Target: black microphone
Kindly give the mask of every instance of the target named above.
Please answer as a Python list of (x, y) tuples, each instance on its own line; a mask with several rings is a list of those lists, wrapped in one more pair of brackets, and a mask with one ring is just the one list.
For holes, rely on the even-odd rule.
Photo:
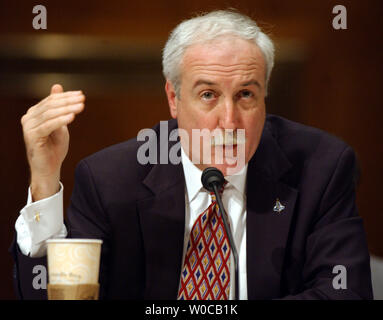
[(234, 259), (235, 273), (235, 290), (234, 299), (239, 301), (239, 296), (238, 285), (239, 287), (238, 278), (238, 255), (233, 238), (228, 225), (226, 211), (225, 211), (219, 191), (222, 187), (225, 181), (224, 177), (221, 171), (214, 167), (207, 167), (203, 172), (201, 178), (202, 184), (204, 188), (211, 192), (214, 192), (223, 220), (224, 225), (226, 233), (228, 236), (230, 245), (233, 255)]

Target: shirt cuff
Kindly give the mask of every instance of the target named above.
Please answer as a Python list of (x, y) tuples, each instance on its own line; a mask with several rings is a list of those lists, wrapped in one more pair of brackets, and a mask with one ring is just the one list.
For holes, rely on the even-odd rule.
[(17, 241), (23, 254), (27, 254), (34, 255), (43, 248), (40, 247), (45, 247), (42, 242), (54, 236), (62, 238), (66, 236), (66, 229), (63, 221), (63, 186), (60, 181), (60, 188), (59, 192), (47, 198), (32, 203), (31, 189), (28, 189), (28, 196), (27, 205), (21, 210), (15, 226), (17, 233)]

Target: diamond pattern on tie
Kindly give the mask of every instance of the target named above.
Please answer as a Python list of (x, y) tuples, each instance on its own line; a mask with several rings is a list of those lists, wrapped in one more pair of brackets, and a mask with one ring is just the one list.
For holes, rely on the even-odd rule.
[(227, 235), (225, 231), (223, 221), (214, 194), (211, 194), (212, 202), (210, 206), (200, 215), (194, 224), (190, 234), (183, 269), (182, 267), (178, 298), (180, 300), (227, 300), (230, 292), (230, 247)]
[(200, 266), (198, 266), (195, 273), (194, 272), (195, 281), (196, 279), (196, 283), (198, 286), (200, 282), (203, 278), (202, 276), (203, 274)]

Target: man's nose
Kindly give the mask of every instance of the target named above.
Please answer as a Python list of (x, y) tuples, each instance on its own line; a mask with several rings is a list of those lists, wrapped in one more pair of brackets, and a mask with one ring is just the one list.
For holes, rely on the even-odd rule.
[(225, 99), (222, 103), (221, 107), (219, 111), (220, 112), (219, 117), (219, 126), (224, 129), (236, 129), (238, 120), (237, 117), (237, 113), (234, 101), (231, 99)]

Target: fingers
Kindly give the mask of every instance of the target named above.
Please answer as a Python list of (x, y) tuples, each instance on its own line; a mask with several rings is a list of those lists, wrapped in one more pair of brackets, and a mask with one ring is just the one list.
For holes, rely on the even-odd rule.
[(67, 105), (62, 106), (64, 107), (57, 107), (49, 109), (48, 109), (44, 112), (36, 116), (31, 118), (25, 125), (25, 130), (28, 130), (33, 129), (45, 122), (49, 120), (69, 114), (74, 113), (72, 114), (77, 114), (81, 112), (84, 108), (84, 103), (80, 102), (78, 103), (74, 103)]
[(38, 136), (42, 137), (50, 134), (61, 126), (68, 124), (74, 120), (75, 115), (83, 111), (84, 107), (85, 95), (80, 91), (71, 91), (63, 92), (63, 86), (56, 84), (51, 87), (51, 94), (34, 106), (28, 109), (27, 113), (21, 118), (21, 122), (25, 136), (29, 136), (31, 133), (33, 136), (37, 133)]
[(85, 95), (80, 91), (69, 91), (64, 93), (54, 93), (49, 96), (34, 106), (30, 108), (27, 112), (28, 116), (35, 117), (49, 109), (60, 107), (73, 104), (80, 103), (85, 101)]
[(65, 125), (67, 125), (74, 120), (75, 116), (73, 113), (63, 115), (49, 120), (43, 123), (35, 128), (30, 130), (30, 131), (34, 136), (41, 137), (45, 137), (49, 135), (54, 131), (60, 128)]

